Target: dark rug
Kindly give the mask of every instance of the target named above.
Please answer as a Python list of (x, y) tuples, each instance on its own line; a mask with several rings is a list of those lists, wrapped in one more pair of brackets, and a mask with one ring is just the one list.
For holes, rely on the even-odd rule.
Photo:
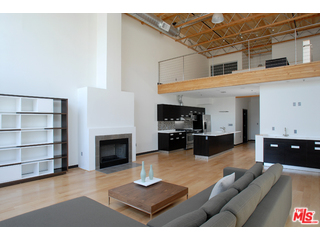
[(127, 163), (119, 165), (114, 166), (101, 169), (97, 170), (97, 171), (107, 174), (109, 174), (125, 170), (140, 166), (143, 164), (133, 163), (135, 162), (129, 162), (131, 163)]
[(73, 199), (36, 210), (1, 221), (0, 222), (0, 227), (145, 227), (145, 225), (130, 218), (102, 204), (87, 197), (83, 196), (78, 198)]

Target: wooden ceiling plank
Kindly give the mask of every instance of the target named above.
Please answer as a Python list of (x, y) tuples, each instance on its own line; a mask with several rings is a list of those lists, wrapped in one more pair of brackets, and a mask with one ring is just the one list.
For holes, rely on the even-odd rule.
[(167, 16), (161, 19), (164, 21), (170, 18), (173, 18), (183, 13), (174, 13), (174, 14)]
[(261, 13), (259, 14), (250, 16), (250, 17), (243, 18), (235, 21), (229, 22), (231, 23), (224, 24), (220, 26), (215, 27), (211, 29), (207, 30), (194, 34), (178, 39), (174, 40), (176, 41), (180, 41), (183, 40), (187, 38), (191, 38), (199, 35), (211, 32), (218, 30), (220, 30), (224, 28), (226, 28), (237, 25), (252, 21), (253, 20), (260, 18), (265, 17), (271, 16), (276, 14), (278, 13), (271, 13), (269, 14)]
[(307, 14), (300, 16), (298, 16), (294, 18), (288, 19), (278, 22), (273, 23), (268, 25), (263, 26), (248, 30), (246, 30), (242, 32), (230, 35), (224, 37), (216, 38), (216, 39), (203, 42), (193, 45), (189, 46), (189, 48), (196, 47), (200, 45), (206, 44), (210, 42), (232, 37), (239, 35), (240, 33), (242, 34), (246, 34), (251, 32), (258, 31), (262, 29), (268, 28), (283, 24), (288, 23), (295, 20), (301, 20), (307, 18), (312, 17), (316, 15), (320, 15), (320, 14), (316, 13), (309, 13), (311, 14)]
[(176, 28), (181, 27), (188, 24), (189, 25), (191, 26), (192, 25), (197, 23), (202, 20), (206, 19), (212, 16), (213, 14), (214, 13), (210, 13), (205, 15), (194, 19), (180, 24), (179, 25), (175, 25)]
[[(214, 48), (210, 48), (207, 50), (202, 52), (208, 52), (224, 48), (234, 46), (240, 44), (242, 44), (248, 42), (248, 40), (242, 40), (244, 41), (234, 43), (232, 44), (222, 46)], [(278, 36), (284, 35), (290, 32), (294, 32), (295, 30), (296, 29), (292, 29), (285, 32), (275, 33), (277, 34), (272, 34), (257, 38), (260, 40), (266, 38), (268, 38)], [(302, 31), (315, 28), (320, 26), (320, 23), (310, 26), (302, 27), (298, 28), (297, 31)], [(249, 41), (256, 40), (254, 39), (253, 39)]]

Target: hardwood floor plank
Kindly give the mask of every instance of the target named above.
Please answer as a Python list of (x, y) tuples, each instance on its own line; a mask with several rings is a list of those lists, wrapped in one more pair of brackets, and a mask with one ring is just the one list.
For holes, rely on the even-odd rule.
[[(133, 168), (110, 174), (106, 174), (96, 171), (86, 171), (79, 168), (73, 168), (69, 170), (67, 174), (45, 179), (20, 184), (6, 187), (0, 188), (0, 221), (15, 216), (31, 211), (81, 196), (86, 196), (103, 204), (108, 206), (108, 190), (134, 181), (140, 178), (141, 167)], [(193, 150), (181, 151), (177, 151), (169, 154), (160, 152), (137, 156), (137, 163), (145, 162), (145, 169), (148, 174), (150, 164), (152, 164), (155, 177), (161, 178), (165, 181), (184, 186), (189, 188), (189, 198), (208, 187), (219, 180), (223, 175), (223, 168), (230, 166), (247, 169), (255, 164), (255, 157), (254, 142), (250, 142), (236, 146), (230, 151), (226, 152), (207, 161), (194, 160)], [(287, 221), (286, 226), (300, 227), (305, 226), (298, 222), (292, 222), (292, 214), (295, 207), (308, 207), (308, 209), (316, 212), (313, 219), (320, 220), (320, 173), (313, 173), (302, 171), (293, 171), (285, 169), (283, 174), (291, 176), (293, 181), (293, 206)], [(127, 206), (117, 201), (111, 201), (110, 207), (144, 224), (149, 221), (149, 215), (133, 208)], [(185, 197), (175, 202), (167, 208), (155, 214), (154, 217), (185, 200)]]

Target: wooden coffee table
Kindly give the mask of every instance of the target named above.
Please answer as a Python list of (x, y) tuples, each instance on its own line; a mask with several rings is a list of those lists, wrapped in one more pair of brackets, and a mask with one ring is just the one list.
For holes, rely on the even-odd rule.
[(127, 205), (147, 213), (150, 214), (150, 218), (152, 218), (153, 214), (164, 208), (180, 198), (186, 195), (188, 200), (188, 188), (181, 186), (162, 181), (155, 184), (147, 187), (139, 185), (135, 183), (131, 183), (112, 189), (108, 190), (108, 203), (110, 206), (110, 198), (115, 199)]

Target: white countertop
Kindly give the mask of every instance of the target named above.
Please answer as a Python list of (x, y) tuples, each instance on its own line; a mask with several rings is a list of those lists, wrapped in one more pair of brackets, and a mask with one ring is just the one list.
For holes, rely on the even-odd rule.
[(224, 135), (237, 133), (242, 131), (235, 131), (233, 132), (215, 132), (199, 133), (195, 133), (192, 135), (201, 136), (219, 136)]
[(274, 135), (262, 134), (260, 134), (255, 136), (258, 136), (266, 138), (271, 138), (288, 139), (305, 140), (320, 140), (320, 136), (309, 136), (293, 135), (286, 136), (280, 135)]
[(174, 133), (185, 132), (183, 131), (177, 131), (174, 129), (170, 130), (159, 130), (158, 133)]

